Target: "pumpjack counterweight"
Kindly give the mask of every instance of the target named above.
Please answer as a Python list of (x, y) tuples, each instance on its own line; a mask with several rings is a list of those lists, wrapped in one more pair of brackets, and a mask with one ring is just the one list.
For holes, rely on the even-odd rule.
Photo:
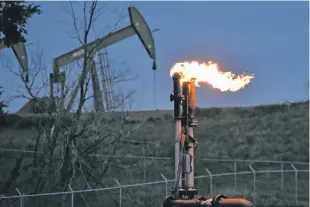
[[(29, 81), (29, 73), (28, 62), (28, 58), (26, 49), (26, 45), (24, 43), (20, 42), (15, 44), (14, 44), (9, 47), (13, 50), (14, 54), (18, 61), (22, 69), (22, 76), (26, 83), (30, 82)], [(1, 39), (0, 40), (0, 50), (4, 48), (7, 48), (7, 46), (5, 43), (5, 39), (3, 38)]]
[(176, 73), (172, 75), (173, 85), (173, 94), (170, 95), (170, 101), (174, 103), (175, 136), (175, 185), (171, 190), (172, 195), (165, 198), (163, 203), (163, 207), (199, 207), (203, 206), (218, 207), (250, 207), (253, 205), (250, 201), (240, 198), (228, 198), (225, 196), (220, 194), (215, 196), (211, 199), (207, 199), (201, 196), (199, 196), (198, 191), (195, 187), (194, 178), (194, 167), (195, 149), (198, 143), (194, 134), (194, 129), (198, 123), (195, 115), (196, 101), (195, 80), (193, 79), (190, 81), (181, 83), (182, 73)]

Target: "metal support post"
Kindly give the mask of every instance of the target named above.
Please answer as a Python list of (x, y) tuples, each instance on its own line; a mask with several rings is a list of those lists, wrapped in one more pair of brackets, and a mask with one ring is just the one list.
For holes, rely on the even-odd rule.
[(237, 173), (236, 160), (234, 163), (234, 186), (236, 192), (237, 190)]
[(209, 174), (210, 178), (210, 196), (211, 198), (213, 194), (212, 191), (212, 186), (213, 184), (212, 183), (213, 177), (210, 171), (206, 168), (206, 172)]
[(120, 192), (119, 199), (119, 207), (123, 206), (122, 205), (122, 186), (116, 178), (115, 180), (119, 188), (119, 194)]
[(292, 164), (291, 165), (295, 172), (295, 205), (297, 205), (298, 197), (298, 171), (296, 167)]
[(169, 195), (168, 194), (168, 182), (166, 178), (163, 174), (160, 174), (163, 179), (164, 179), (165, 183), (165, 196)]
[(18, 189), (17, 187), (16, 190), (18, 193), (20, 197), (20, 207), (23, 207), (23, 196)]
[(253, 193), (254, 191), (253, 202), (255, 206), (256, 189), (256, 172), (252, 166), (250, 164), (249, 167), (253, 173)]
[(284, 168), (284, 164), (285, 163), (281, 162), (281, 190), (283, 190), (284, 186), (284, 173), (283, 172)]
[(144, 177), (144, 184), (146, 181), (146, 164), (145, 151), (145, 144), (143, 147), (143, 160), (144, 164), (143, 162), (144, 173), (143, 171), (144, 175), (143, 173)]
[(69, 183), (68, 186), (68, 187), (71, 192), (71, 207), (74, 207), (74, 192)]

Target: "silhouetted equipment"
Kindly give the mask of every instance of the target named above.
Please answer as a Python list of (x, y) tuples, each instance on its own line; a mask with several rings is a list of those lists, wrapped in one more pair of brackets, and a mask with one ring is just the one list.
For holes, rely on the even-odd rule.
[[(93, 58), (97, 52), (109, 46), (136, 34), (137, 34), (149, 55), (153, 60), (153, 65), (152, 69), (156, 71), (156, 56), (155, 45), (152, 33), (146, 22), (143, 17), (135, 7), (130, 7), (128, 8), (130, 19), (131, 24), (117, 31), (110, 33), (106, 36), (95, 40), (87, 44), (77, 48), (54, 59), (53, 66), (53, 73), (50, 74), (50, 97), (54, 99), (54, 90), (53, 85), (59, 83), (60, 83), (61, 87), (60, 103), (60, 107), (66, 111), (70, 111), (78, 91), (80, 87), (80, 82), (84, 81), (86, 76), (89, 71), (92, 71), (92, 79), (94, 96), (95, 106), (96, 111), (104, 111), (103, 102), (100, 90), (100, 87), (96, 70)], [(73, 91), (72, 96), (67, 107), (64, 106), (65, 92), (64, 93), (65, 87), (66, 76), (65, 72), (60, 72), (60, 68), (73, 62), (84, 57), (86, 57), (88, 67), (83, 71), (79, 79), (79, 83), (78, 83)]]
[(253, 206), (251, 202), (247, 200), (239, 198), (228, 198), (223, 195), (217, 195), (212, 199), (206, 199), (198, 194), (198, 190), (195, 188), (194, 177), (194, 150), (198, 143), (194, 134), (194, 129), (198, 123), (195, 114), (196, 102), (195, 85), (194, 78), (190, 81), (181, 83), (182, 74), (176, 73), (172, 75), (173, 85), (173, 94), (170, 95), (170, 101), (174, 102), (175, 137), (175, 185), (172, 189), (172, 195), (165, 198), (163, 203), (163, 207), (199, 207), (203, 206), (218, 207), (248, 207)]
[[(29, 80), (29, 74), (28, 63), (28, 59), (25, 44), (21, 42), (10, 46), (14, 53), (22, 69), (23, 73), (23, 75), (22, 73), (24, 79), (28, 84)], [(0, 39), (0, 50), (7, 47), (4, 41), (4, 38)]]

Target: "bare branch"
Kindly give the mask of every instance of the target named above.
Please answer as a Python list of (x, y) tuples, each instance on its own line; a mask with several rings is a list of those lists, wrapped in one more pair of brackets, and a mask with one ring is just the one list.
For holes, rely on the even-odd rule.
[(77, 21), (75, 11), (73, 7), (73, 4), (71, 0), (70, 2), (71, 14), (73, 15), (71, 15), (73, 22), (74, 28), (77, 40), (81, 43), (79, 44), (83, 44), (82, 39), (81, 40), (79, 29), (77, 25)]
[[(83, 63), (79, 62), (77, 64), (82, 73), (87, 71), (85, 78), (79, 81), (69, 75), (70, 81), (66, 80), (64, 93), (68, 100), (71, 92), (75, 85), (80, 89), (79, 97), (76, 101), (77, 109), (74, 113), (67, 113), (57, 112), (49, 113), (43, 117), (43, 112), (34, 127), (37, 133), (33, 138), (34, 142), (33, 148), (35, 152), (29, 169), (29, 180), (34, 184), (31, 191), (58, 190), (62, 190), (67, 188), (68, 184), (72, 185), (77, 182), (90, 188), (99, 185), (104, 187), (103, 178), (107, 174), (112, 162), (112, 158), (118, 151), (124, 138), (135, 131), (140, 126), (134, 127), (135, 124), (128, 125), (127, 102), (134, 92), (116, 94), (116, 108), (120, 111), (120, 116), (114, 119), (105, 117), (101, 114), (89, 113), (90, 114), (82, 113), (86, 101), (93, 97), (91, 93), (91, 84), (94, 84), (89, 70), (92, 65), (94, 56), (93, 51), (84, 51)], [(87, 44), (91, 37), (91, 32), (95, 22), (105, 11), (107, 3), (100, 7), (95, 0), (94, 2), (83, 2), (81, 10), (77, 11), (73, 2), (69, 3), (70, 13), (70, 17), (75, 35), (73, 36), (82, 44)], [(49, 85), (45, 63), (43, 60), (44, 53), (41, 51), (34, 53), (31, 59), (31, 74), (29, 83), (25, 83), (21, 75), (21, 71), (8, 66), (15, 75), (21, 78), (25, 92), (21, 90), (15, 97), (38, 100), (42, 90), (47, 89)], [(108, 74), (112, 86), (123, 81), (133, 80), (127, 73), (121, 73), (115, 69), (112, 74)], [(126, 16), (121, 16), (113, 27), (115, 29)], [(96, 153), (104, 153), (110, 155), (107, 157), (92, 156)], [(57, 101), (57, 96), (55, 96), (53, 101)], [(81, 16), (82, 22), (77, 18)], [(84, 26), (79, 26), (81, 22)]]

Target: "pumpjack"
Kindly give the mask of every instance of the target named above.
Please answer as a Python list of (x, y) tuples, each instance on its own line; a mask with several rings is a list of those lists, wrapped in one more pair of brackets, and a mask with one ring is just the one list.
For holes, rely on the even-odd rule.
[(54, 94), (54, 84), (60, 84), (60, 97), (58, 97), (59, 103), (60, 108), (66, 111), (72, 110), (71, 109), (74, 101), (78, 92), (80, 85), (79, 83), (76, 85), (72, 93), (72, 95), (67, 106), (64, 105), (65, 93), (65, 86), (66, 76), (65, 72), (60, 72), (60, 68), (71, 63), (80, 59), (86, 56), (87, 57), (88, 67), (82, 73), (79, 78), (79, 82), (85, 80), (87, 74), (90, 70), (91, 73), (94, 97), (95, 112), (103, 112), (103, 102), (102, 97), (100, 91), (100, 87), (97, 72), (95, 66), (94, 58), (95, 54), (99, 51), (134, 35), (137, 34), (137, 35), (145, 48), (148, 54), (153, 61), (153, 65), (152, 69), (155, 71), (157, 67), (156, 64), (156, 56), (154, 38), (153, 40), (152, 32), (147, 24), (145, 20), (138, 10), (134, 7), (129, 7), (128, 10), (130, 18), (130, 24), (123, 28), (116, 31), (112, 32), (105, 36), (97, 39), (85, 45), (79, 47), (55, 58), (53, 62), (53, 73), (50, 74), (50, 97), (52, 100), (55, 99)]
[(228, 198), (225, 196), (220, 194), (215, 196), (211, 199), (207, 199), (201, 196), (199, 196), (198, 191), (195, 187), (194, 182), (194, 156), (195, 148), (198, 143), (194, 135), (194, 128), (199, 124), (195, 116), (196, 101), (195, 86), (195, 78), (190, 81), (181, 83), (182, 73), (176, 73), (172, 76), (173, 84), (173, 94), (170, 95), (170, 101), (174, 103), (175, 136), (175, 185), (171, 191), (171, 196), (166, 197), (163, 202), (163, 207), (200, 207), (204, 206), (213, 207), (248, 207), (253, 206), (251, 202), (245, 199), (239, 198)]
[[(98, 51), (100, 57), (100, 51), (108, 47), (132, 36), (137, 35), (151, 59), (153, 60), (153, 64), (152, 68), (155, 72), (157, 68), (156, 61), (156, 56), (155, 43), (152, 34), (155, 31), (151, 31), (146, 21), (139, 11), (134, 7), (129, 7), (128, 10), (131, 24), (116, 31), (111, 32), (107, 35), (74, 49), (53, 59), (53, 70), (50, 74), (50, 92), (49, 97), (44, 97), (44, 102), (46, 102), (47, 110), (53, 112), (57, 111), (69, 112), (72, 108), (75, 99), (80, 87), (80, 83), (85, 79), (87, 74), (91, 72), (91, 77), (93, 89), (94, 103), (96, 112), (105, 112), (102, 99), (96, 66), (94, 58)], [(66, 71), (60, 71), (61, 68), (83, 58), (86, 62), (87, 67), (83, 69), (78, 81), (78, 82), (74, 88), (67, 104), (65, 104), (66, 93), (65, 95)], [(21, 43), (11, 46), (25, 74), (26, 78), (28, 78), (28, 61), (25, 46), (22, 42)], [(32, 107), (28, 111), (28, 102), (18, 111), (21, 113), (35, 113)], [(60, 94), (58, 97), (54, 92), (54, 85), (60, 86)], [(0, 40), (0, 49), (5, 48), (4, 40)]]

